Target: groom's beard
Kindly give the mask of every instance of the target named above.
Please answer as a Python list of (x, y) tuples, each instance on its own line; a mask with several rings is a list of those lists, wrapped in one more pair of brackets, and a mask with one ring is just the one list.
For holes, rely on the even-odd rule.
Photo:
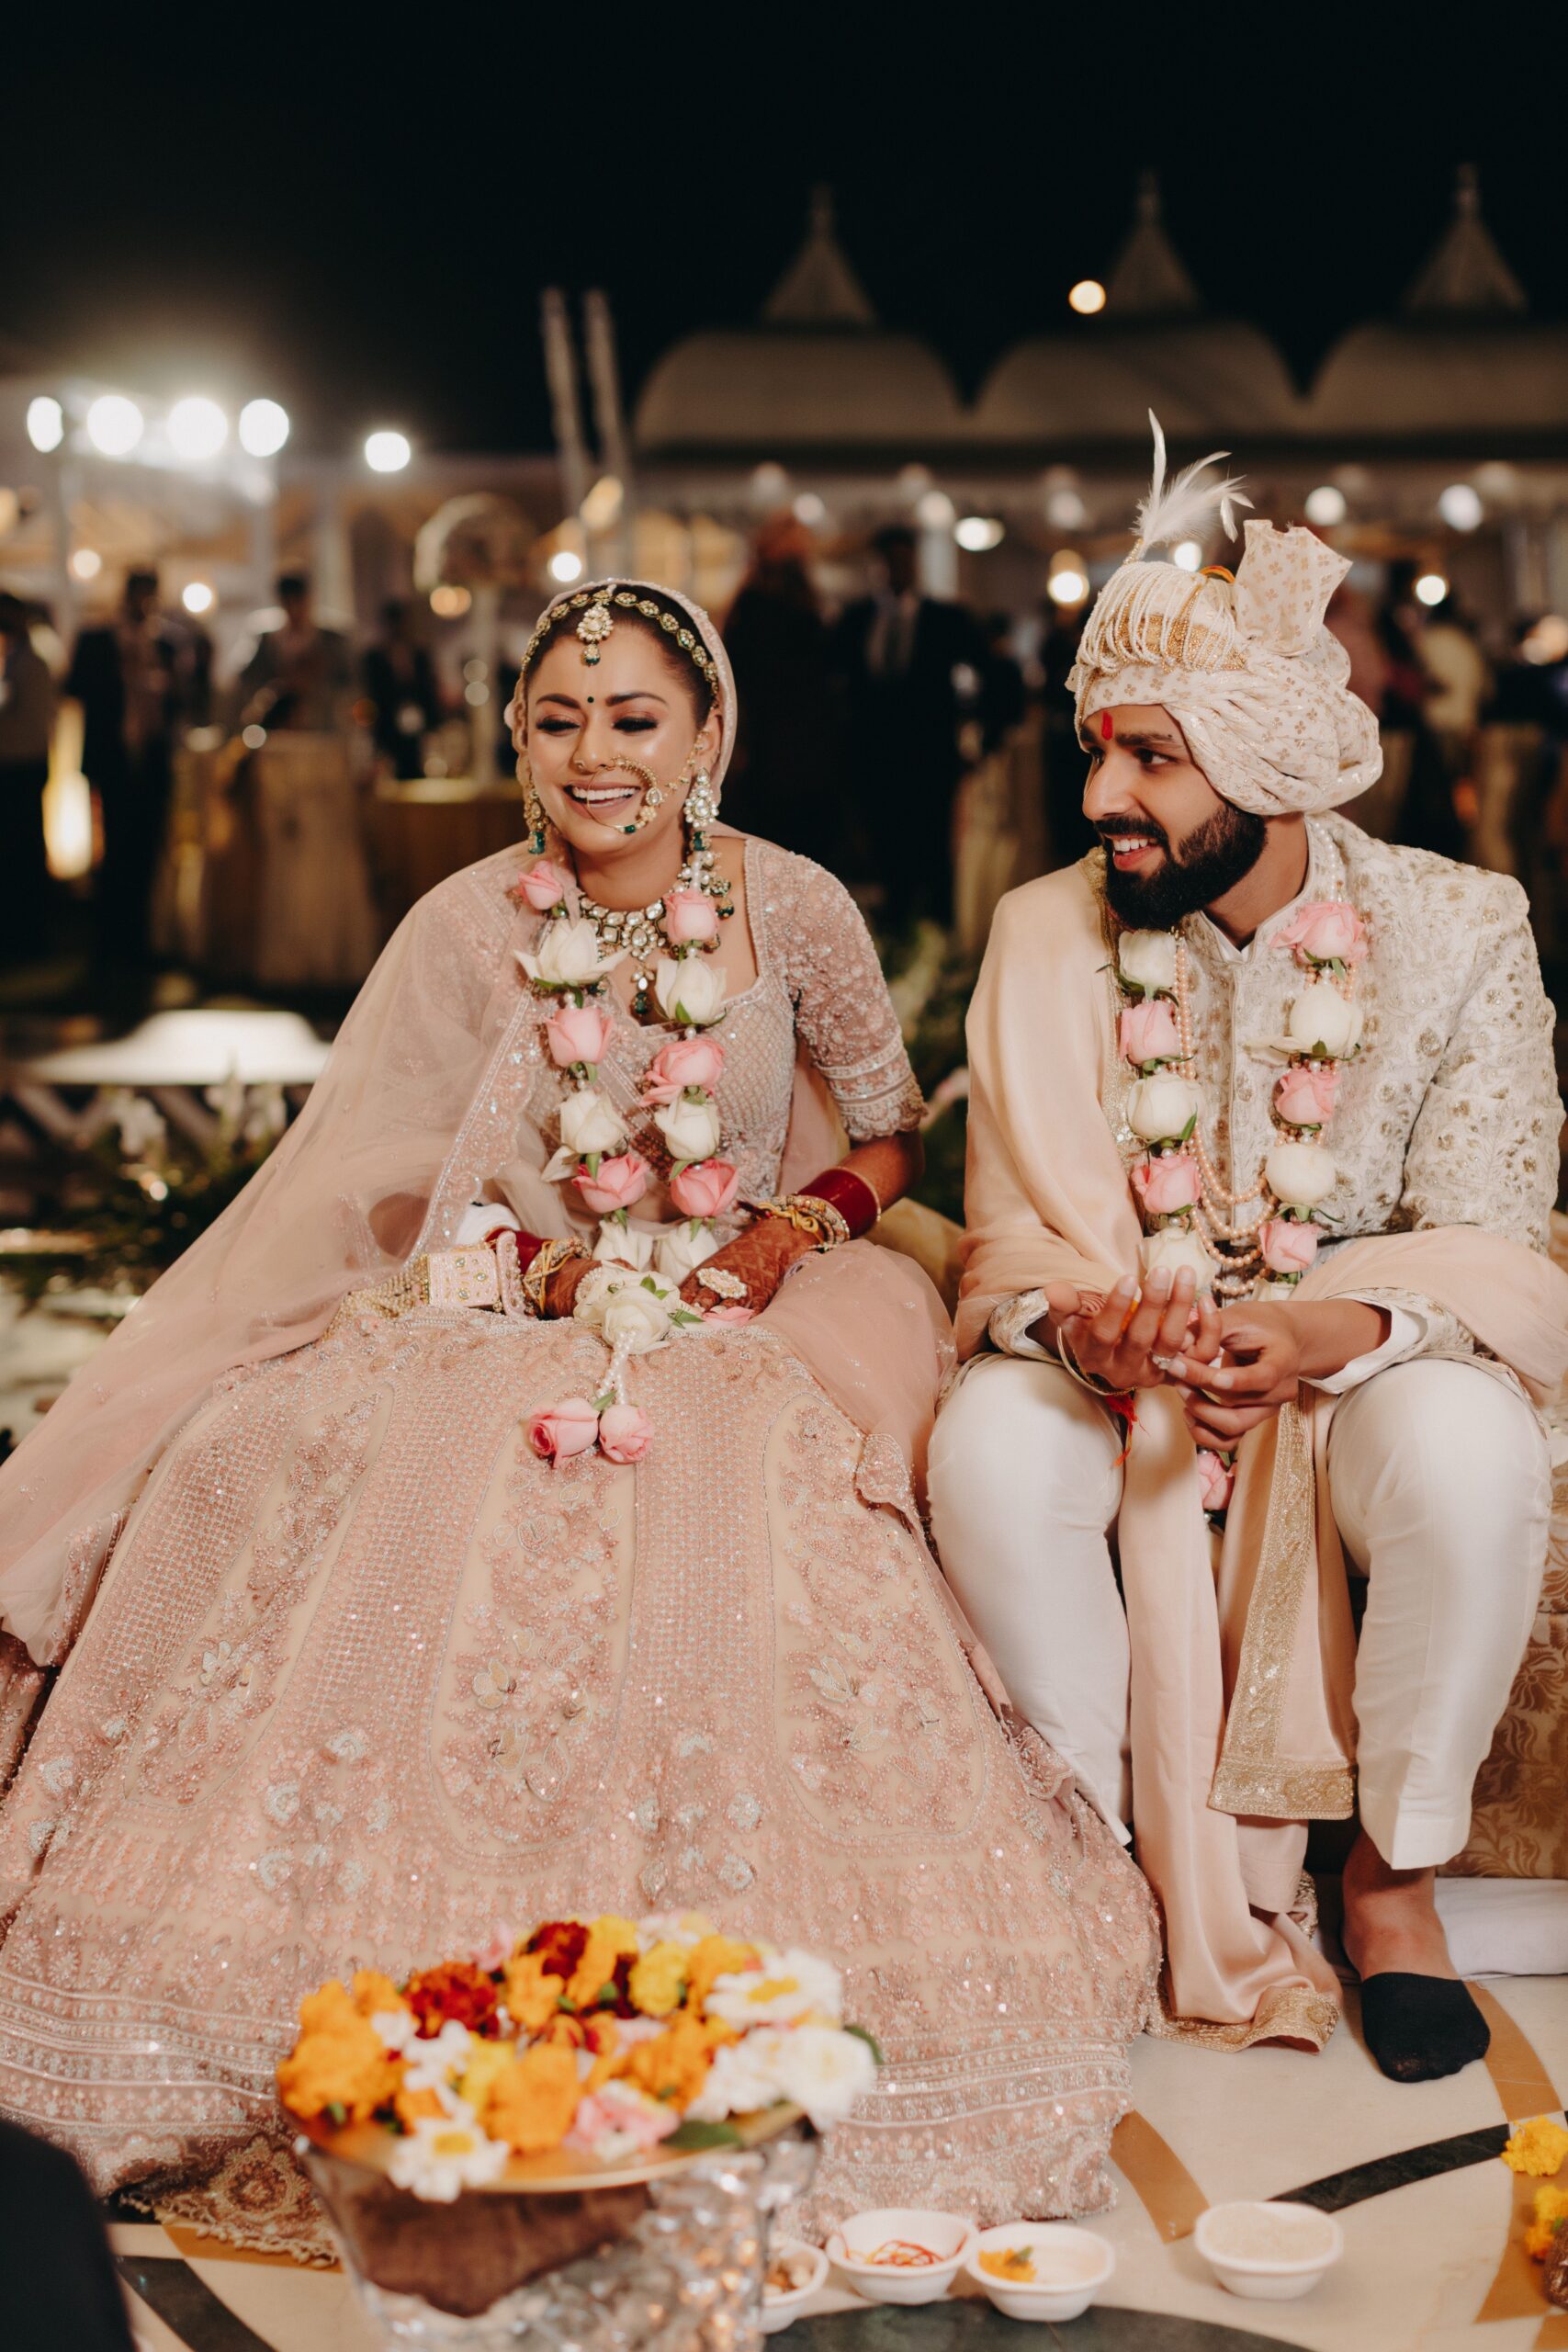
[(1167, 835), (1145, 818), (1100, 820), (1095, 828), (1103, 841), (1115, 832), (1150, 834), (1166, 853), (1164, 862), (1147, 876), (1124, 875), (1107, 858), (1105, 879), (1107, 899), (1119, 922), (1128, 928), (1166, 930), (1224, 895), (1252, 871), (1267, 842), (1267, 822), (1262, 817), (1227, 803), (1188, 835), (1177, 853)]

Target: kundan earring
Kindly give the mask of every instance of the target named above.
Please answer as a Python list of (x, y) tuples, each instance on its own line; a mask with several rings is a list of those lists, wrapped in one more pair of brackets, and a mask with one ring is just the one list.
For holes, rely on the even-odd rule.
[(517, 774), (523, 788), (525, 821), (532, 837), (532, 845), (536, 852), (543, 853), (547, 846), (546, 814), (534, 780), (526, 751), (519, 754)]

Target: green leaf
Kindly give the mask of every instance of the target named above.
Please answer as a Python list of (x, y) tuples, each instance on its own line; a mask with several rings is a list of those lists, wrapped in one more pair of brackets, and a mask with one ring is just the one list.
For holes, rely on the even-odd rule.
[(327, 2104), (322, 2111), (334, 2127), (341, 2129), (347, 2123), (347, 2108), (340, 2101), (332, 2101)]
[(594, 1151), (587, 1154), (583, 1163), (591, 1178), (597, 1178), (603, 1156), (600, 1152)]
[(870, 2050), (874, 2060), (879, 2066), (885, 2063), (883, 2051), (875, 2037), (866, 2029), (857, 2024), (845, 2025), (843, 2030), (864, 2042)]
[(1197, 1122), (1197, 1114), (1193, 1113), (1180, 1132), (1179, 1141), (1184, 1144), (1192, 1136)]
[(697, 2121), (687, 2118), (660, 2144), (672, 2152), (686, 2152), (743, 2145), (741, 2134), (728, 2123)]

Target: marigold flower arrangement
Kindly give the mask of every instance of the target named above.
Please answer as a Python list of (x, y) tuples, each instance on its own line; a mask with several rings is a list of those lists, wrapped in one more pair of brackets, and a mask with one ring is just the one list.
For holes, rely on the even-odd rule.
[(419, 1971), (400, 1985), (378, 1971), (358, 1971), (349, 1987), (333, 1979), (301, 2001), (299, 2037), (276, 2073), (283, 2107), (309, 2127), (377, 2123), (389, 2135), (389, 2177), (418, 2197), (440, 2202), (499, 2179), (511, 2158), (565, 2153), (611, 2166), (738, 2141), (732, 2120), (793, 2103), (821, 2131), (840, 2120), (874, 2083), (880, 2052), (863, 2030), (841, 2024), (841, 1980), (830, 1962), (801, 1951), (727, 1937), (697, 1916), (630, 1919), (548, 1920), (514, 1944)]

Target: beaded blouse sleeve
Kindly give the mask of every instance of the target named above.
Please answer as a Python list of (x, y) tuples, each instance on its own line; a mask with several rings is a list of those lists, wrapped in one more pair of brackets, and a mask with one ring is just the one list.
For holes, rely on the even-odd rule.
[(761, 864), (764, 933), (785, 972), (799, 1036), (831, 1092), (852, 1144), (919, 1129), (925, 1109), (869, 930), (848, 891), (833, 876), (805, 859), (770, 848)]

